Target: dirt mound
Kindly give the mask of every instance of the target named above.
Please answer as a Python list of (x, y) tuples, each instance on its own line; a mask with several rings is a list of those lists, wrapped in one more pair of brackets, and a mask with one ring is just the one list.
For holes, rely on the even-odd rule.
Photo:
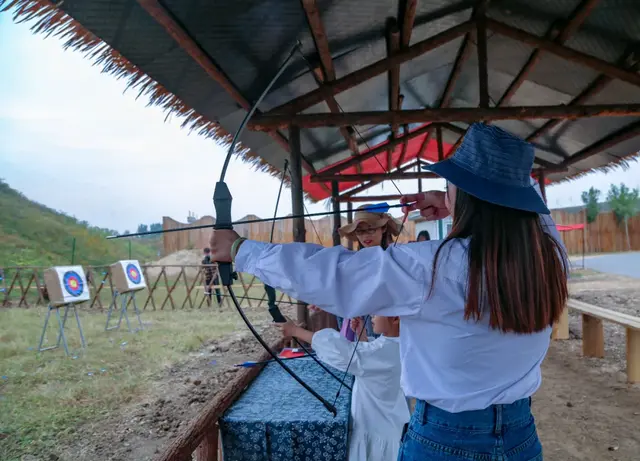
[[(168, 277), (176, 276), (180, 273), (181, 267), (179, 266), (196, 266), (200, 265), (203, 258), (204, 257), (201, 250), (197, 250), (181, 250), (166, 256), (153, 263), (153, 266), (166, 266), (165, 271)], [(158, 276), (162, 268), (160, 267), (152, 267), (147, 270), (148, 276), (154, 278)], [(198, 267), (185, 268), (188, 277), (195, 277), (198, 271)]]

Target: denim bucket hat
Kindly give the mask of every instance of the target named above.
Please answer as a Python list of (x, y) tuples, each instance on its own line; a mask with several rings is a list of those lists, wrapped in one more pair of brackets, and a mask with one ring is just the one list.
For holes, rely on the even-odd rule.
[(532, 184), (531, 172), (534, 160), (534, 150), (532, 145), (498, 127), (475, 122), (468, 130), (461, 145), (450, 158), (431, 165), (423, 166), (423, 169), (435, 173), (469, 194), (487, 202), (509, 208), (544, 214), (551, 214), (542, 198)]

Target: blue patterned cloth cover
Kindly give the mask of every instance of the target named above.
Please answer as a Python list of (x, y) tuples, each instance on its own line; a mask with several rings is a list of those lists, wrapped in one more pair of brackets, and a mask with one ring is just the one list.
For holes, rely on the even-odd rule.
[[(225, 413), (219, 422), (222, 436), (224, 461), (345, 461), (347, 457), (351, 391), (343, 386), (336, 404), (337, 414), (335, 418), (323, 405), (276, 363), (269, 363), (241, 396)], [(284, 361), (304, 381), (327, 400), (333, 404), (340, 383), (309, 358)], [(352, 387), (354, 377), (347, 375), (346, 384)], [(345, 374), (328, 366), (340, 379)]]

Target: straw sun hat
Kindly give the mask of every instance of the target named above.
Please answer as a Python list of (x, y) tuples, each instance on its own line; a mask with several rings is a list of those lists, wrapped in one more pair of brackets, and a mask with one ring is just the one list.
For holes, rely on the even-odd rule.
[(387, 213), (379, 213), (366, 210), (372, 205), (362, 205), (355, 210), (353, 222), (339, 228), (338, 231), (341, 237), (347, 238), (353, 241), (357, 241), (355, 231), (360, 223), (366, 223), (373, 228), (380, 228), (386, 225), (387, 227), (387, 233), (396, 236), (399, 234), (400, 227), (396, 220), (392, 216)]

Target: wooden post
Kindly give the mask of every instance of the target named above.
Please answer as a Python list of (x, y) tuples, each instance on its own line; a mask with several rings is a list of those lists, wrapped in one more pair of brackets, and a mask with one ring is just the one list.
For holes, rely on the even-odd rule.
[[(304, 210), (302, 176), (302, 159), (300, 137), (300, 129), (292, 125), (289, 130), (290, 166), (292, 205), (292, 213), (299, 216), (304, 214)], [(299, 217), (293, 219), (293, 242), (306, 242), (305, 218)], [(305, 303), (298, 302), (297, 309), (297, 322), (307, 327), (308, 323), (308, 311)]]
[(206, 432), (196, 451), (196, 461), (218, 461), (219, 435), (219, 430), (217, 422), (213, 427), (206, 429)]
[(552, 332), (552, 339), (557, 340), (565, 340), (569, 339), (569, 332), (568, 311), (568, 307), (565, 307), (558, 321), (553, 325)]
[(604, 358), (604, 332), (602, 320), (586, 314), (582, 314), (582, 332), (583, 336), (582, 343), (584, 356), (589, 357)]
[(545, 171), (541, 169), (538, 174), (538, 180), (540, 188), (541, 193), (545, 203), (547, 202), (546, 189), (546, 175)]
[[(422, 191), (422, 178), (419, 178), (418, 181), (418, 192), (421, 193)], [(421, 171), (421, 161), (418, 159), (416, 167), (417, 169), (417, 173), (420, 173)]]
[(339, 190), (337, 181), (332, 181), (331, 185), (332, 187), (332, 201), (333, 221), (333, 230), (332, 234), (333, 240), (333, 245), (337, 246), (341, 245), (340, 235), (338, 230), (341, 226), (340, 206), (339, 197)]
[[(353, 222), (353, 207), (352, 202), (347, 202), (347, 223), (350, 224)], [(353, 250), (354, 248), (353, 241), (349, 239), (347, 244), (349, 250)]]
[(630, 328), (626, 328), (626, 347), (627, 369), (627, 379), (628, 383), (640, 383), (640, 330)]

